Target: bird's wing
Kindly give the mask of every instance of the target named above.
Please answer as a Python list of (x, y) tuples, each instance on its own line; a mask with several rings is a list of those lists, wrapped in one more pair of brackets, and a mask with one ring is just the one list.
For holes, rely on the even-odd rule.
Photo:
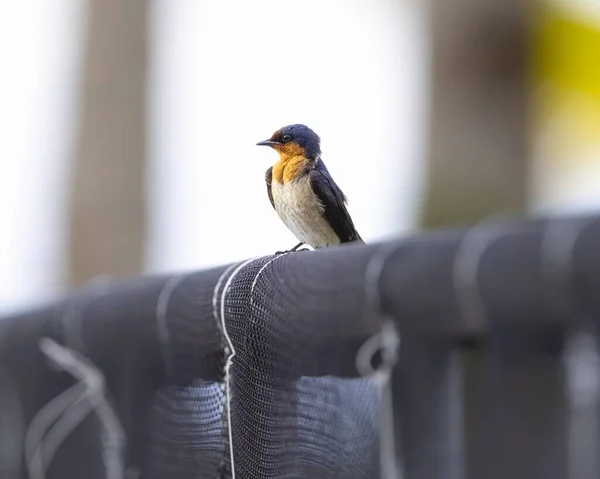
[(332, 178), (324, 164), (319, 160), (316, 164), (311, 167), (308, 173), (310, 184), (313, 191), (323, 206), (324, 207), (323, 216), (331, 226), (342, 243), (362, 240), (355, 228), (352, 220), (346, 207), (346, 198), (342, 191), (337, 185)]
[(265, 179), (267, 187), (268, 197), (274, 209), (275, 207), (271, 188), (272, 180), (272, 173), (273, 167), (271, 167), (266, 171), (265, 175)]

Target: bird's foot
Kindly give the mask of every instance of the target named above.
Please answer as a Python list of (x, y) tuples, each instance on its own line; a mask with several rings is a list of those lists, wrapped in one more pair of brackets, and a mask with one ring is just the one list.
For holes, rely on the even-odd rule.
[(277, 251), (273, 254), (275, 255), (279, 255), (287, 253), (297, 252), (306, 251), (310, 251), (310, 249), (308, 248), (300, 248), (298, 249), (294, 249), (281, 251)]
[(278, 255), (286, 253), (302, 251), (309, 251), (309, 249), (307, 248), (299, 248), (305, 243), (299, 243), (291, 249), (290, 250), (280, 251), (275, 252), (275, 255)]

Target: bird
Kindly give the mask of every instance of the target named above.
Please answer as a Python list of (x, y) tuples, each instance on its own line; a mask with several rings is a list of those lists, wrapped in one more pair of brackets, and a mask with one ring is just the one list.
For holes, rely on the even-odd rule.
[(278, 254), (304, 250), (299, 248), (304, 245), (310, 245), (314, 250), (351, 242), (364, 243), (355, 226), (346, 206), (347, 198), (331, 176), (321, 157), (321, 139), (312, 129), (302, 124), (291, 124), (283, 127), (274, 132), (268, 140), (260, 141), (256, 145), (272, 147), (279, 155), (279, 160), (265, 172), (265, 178), (268, 196), (272, 206), (284, 224), (297, 238), (300, 242), (290, 250), (275, 252)]

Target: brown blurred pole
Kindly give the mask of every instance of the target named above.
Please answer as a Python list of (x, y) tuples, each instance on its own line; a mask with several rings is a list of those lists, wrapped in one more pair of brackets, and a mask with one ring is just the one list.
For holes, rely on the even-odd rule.
[(422, 218), (423, 227), (473, 223), (498, 211), (521, 211), (526, 207), (527, 165), (528, 154), (527, 131), (529, 28), (528, 1), (520, 0), (429, 0), (428, 4), (432, 43), (432, 75), (427, 187)]
[(137, 274), (142, 268), (146, 219), (144, 191), (147, 47), (148, 0), (90, 0), (82, 86), (81, 90), (79, 135), (76, 146), (70, 209), (70, 237), (69, 272), (71, 285), (78, 285), (98, 274), (122, 275)]
[[(423, 227), (429, 228), (459, 224), (472, 224), (498, 212), (521, 212), (527, 208), (527, 196), (529, 149), (528, 128), (530, 28), (529, 2), (525, 0), (428, 0), (427, 5), (431, 36), (432, 60), (431, 99), (427, 162), (426, 191), (421, 219)], [(440, 379), (463, 377), (456, 394), (451, 381), (436, 390), (434, 399), (447, 403), (445, 415), (437, 418), (438, 437), (447, 438), (442, 450), (456, 451), (454, 458), (461, 466), (448, 461), (442, 463), (445, 468), (451, 463), (455, 470), (451, 477), (472, 478), (508, 477), (495, 472), (510, 469), (510, 463), (496, 469), (488, 463), (490, 458), (503, 458), (515, 450), (507, 447), (507, 443), (494, 443), (485, 428), (498, 409), (498, 403), (489, 400), (487, 383), (480, 378), (488, 378), (489, 371), (485, 367), (486, 350), (477, 349), (474, 353), (458, 353), (441, 373)], [(509, 422), (525, 411), (527, 404), (523, 398), (519, 406), (503, 416)], [(562, 472), (563, 456), (557, 454), (553, 465), (557, 465), (555, 473), (546, 477), (555, 477)], [(549, 380), (544, 385), (554, 393), (560, 390), (560, 382)], [(417, 457), (414, 451), (405, 452), (407, 459)], [(421, 477), (418, 468), (408, 478)], [(554, 439), (561, 445), (564, 438), (557, 435)], [(449, 472), (441, 471), (440, 477), (450, 476)], [(522, 454), (532, 453), (530, 448)]]

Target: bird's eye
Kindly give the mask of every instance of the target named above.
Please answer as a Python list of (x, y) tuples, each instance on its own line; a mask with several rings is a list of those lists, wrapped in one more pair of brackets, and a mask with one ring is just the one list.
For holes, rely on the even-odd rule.
[(283, 142), (288, 142), (292, 139), (291, 135), (287, 134), (284, 134), (282, 138)]

